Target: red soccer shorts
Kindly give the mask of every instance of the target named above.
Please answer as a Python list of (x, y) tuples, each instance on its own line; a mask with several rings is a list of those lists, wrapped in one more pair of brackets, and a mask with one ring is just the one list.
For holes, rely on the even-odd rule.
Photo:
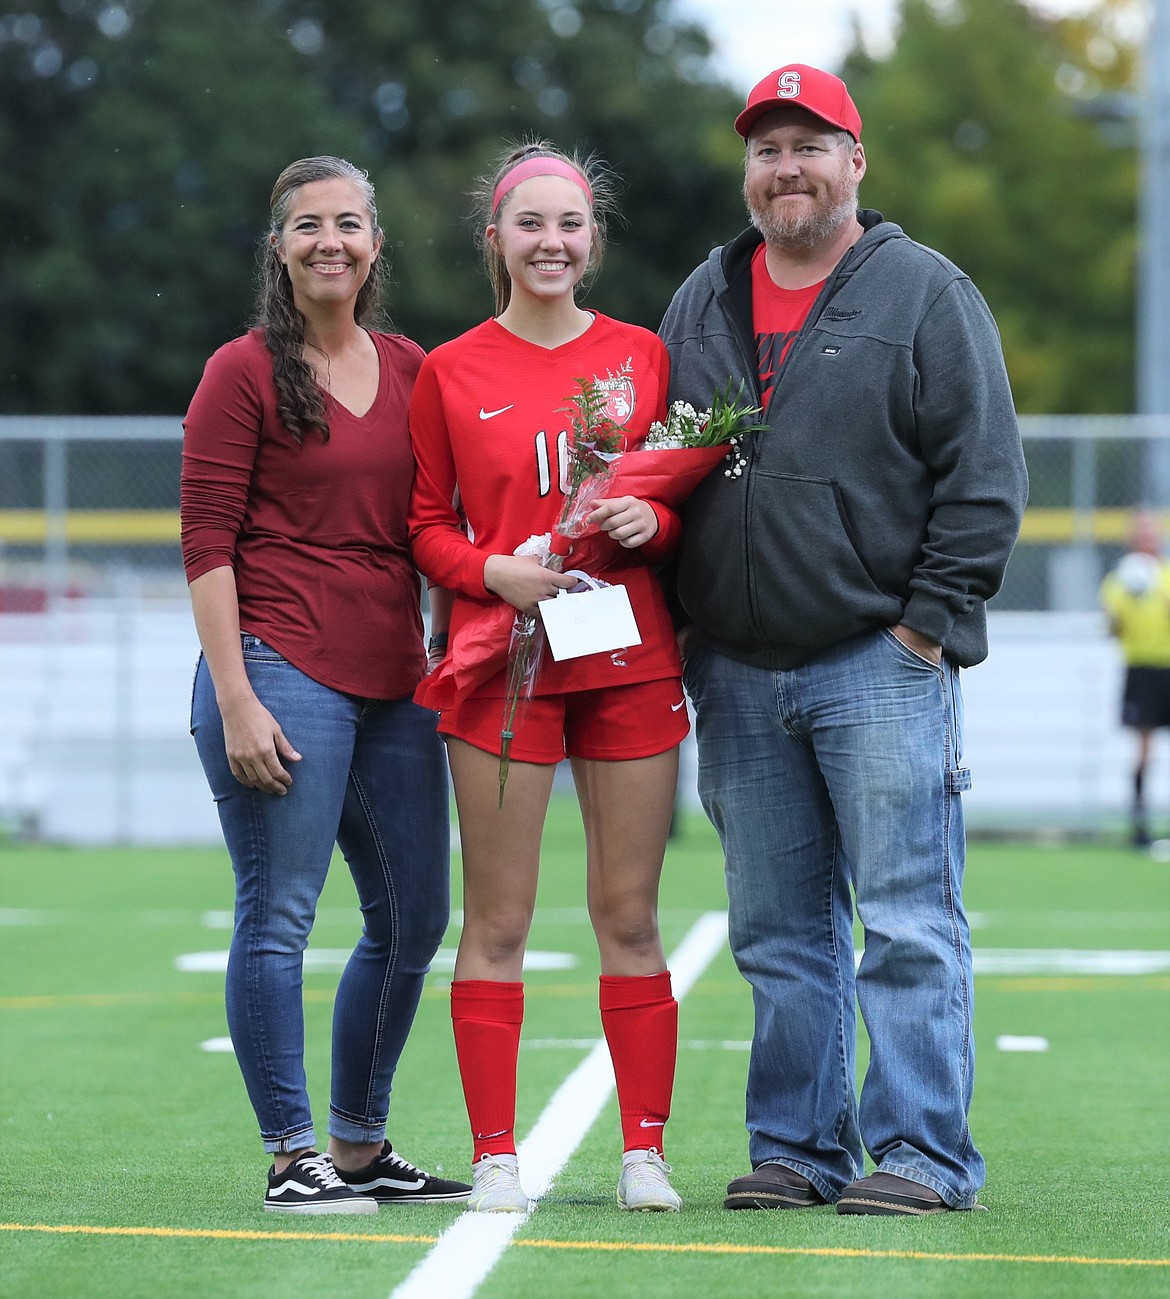
[[(624, 761), (654, 756), (676, 747), (689, 732), (689, 719), (680, 678), (671, 678), (549, 695), (536, 695), (518, 706), (510, 755), (516, 761), (552, 765), (569, 756), (595, 760)], [(504, 699), (471, 695), (440, 714), (438, 733), (452, 736), (491, 753), (499, 755), (504, 715)]]

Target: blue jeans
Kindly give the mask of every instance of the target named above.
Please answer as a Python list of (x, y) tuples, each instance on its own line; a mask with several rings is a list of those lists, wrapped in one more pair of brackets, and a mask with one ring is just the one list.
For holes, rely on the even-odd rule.
[[(696, 710), (700, 796), (724, 846), (732, 954), (754, 993), (755, 1025), (747, 1086), (747, 1123), (752, 1166), (775, 1162), (801, 1172), (830, 1201), (864, 1172), (862, 1144), (880, 1170), (930, 1186), (953, 1208), (969, 1208), (984, 1179), (984, 1163), (967, 1130), (973, 1078), (972, 975), (969, 930), (960, 896), (965, 852), (960, 790), (969, 787), (969, 774), (961, 768), (962, 708), (957, 669), (930, 664), (884, 629), (843, 642), (795, 670), (773, 671), (746, 666), (700, 646), (686, 661), (684, 678)], [(855, 999), (868, 1032), (871, 1051), (859, 1100), (855, 1092)], [(864, 934), (864, 953), (855, 973), (853, 899)]]
[(303, 759), (288, 765), (293, 785), (284, 797), (246, 788), (231, 775), (211, 675), (202, 657), (197, 667), (192, 704), (192, 732), (217, 808), (236, 879), (235, 919), (226, 980), (227, 1018), (233, 1046), (268, 1152), (317, 1146), (304, 1070), (303, 956), (336, 841), (354, 879), (365, 925), (340, 980), (334, 1007), (329, 1133), (353, 1143), (380, 1142), (385, 1134), (392, 1078), (421, 995), (424, 979), (449, 919), (449, 816), (445, 754), (435, 731), (436, 716), (408, 698), (386, 702), (344, 695), (312, 680), (253, 635), (241, 636), (250, 684)]

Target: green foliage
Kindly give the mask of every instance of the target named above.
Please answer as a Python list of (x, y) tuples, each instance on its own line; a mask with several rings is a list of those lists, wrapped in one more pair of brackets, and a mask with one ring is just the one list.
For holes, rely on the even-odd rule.
[(1112, 116), (1117, 101), (1104, 96), (1128, 85), (1134, 52), (1110, 32), (1114, 3), (1075, 21), (1044, 20), (1017, 0), (956, 0), (944, 6), (925, 0), (902, 0), (896, 49), (879, 63), (854, 50), (844, 72), (862, 112), (869, 170), (862, 189), (863, 201), (962, 266), (985, 294), (1001, 328), (1017, 403), (1024, 412), (1125, 412), (1133, 409), (1133, 308), (1136, 238), (1137, 161), (1131, 139), (1119, 137)]
[(655, 327), (675, 286), (714, 243), (742, 225), (737, 140), (730, 128), (739, 97), (711, 80), (705, 34), (672, 18), (670, 0), (480, 0), (472, 5), (366, 0), (335, 7), (304, 0), (30, 0), (19, 15), (0, 16), (0, 138), (8, 164), (0, 176), (0, 355), (0, 408), (6, 412), (167, 413), (184, 410), (209, 352), (245, 328), (252, 308), (255, 247), (265, 228), (271, 184), (289, 160), (315, 153), (339, 153), (369, 170), (376, 184), (394, 270), (395, 325), (430, 348), (488, 315), (491, 299), (473, 247), (467, 191), (509, 141), (535, 133), (600, 154), (627, 184), (622, 204), (629, 229), (618, 231), (593, 301), (616, 316)]
[[(318, 84), (301, 76), (294, 50), (274, 32), (264, 6), (185, 0), (103, 7), (63, 0), (27, 22), (36, 39), (0, 43), (0, 117), (23, 125), (5, 153), (9, 163), (0, 177), (0, 227), (8, 233), (0, 258), (0, 282), (6, 307), (1, 325), (3, 407), (8, 410), (169, 413), (184, 408), (208, 352), (243, 328), (250, 308), (253, 249), (267, 210), (267, 193), (280, 165), (300, 153), (354, 148), (358, 133), (331, 107)], [(60, 59), (56, 75), (42, 75)]]
[[(534, 134), (602, 156), (622, 179), (625, 225), (612, 230), (606, 264), (589, 301), (613, 315), (655, 328), (677, 284), (708, 251), (743, 226), (741, 146), (730, 125), (741, 97), (713, 80), (706, 33), (675, 16), (673, 0), (478, 0), (473, 4), (370, 0), (330, 7), (313, 0), (22, 0), (20, 12), (0, 16), (0, 302), (0, 411), (48, 413), (171, 413), (184, 410), (210, 351), (245, 328), (252, 308), (254, 250), (266, 223), (268, 193), (278, 172), (296, 156), (336, 152), (369, 169), (379, 193), (394, 281), (395, 325), (429, 348), (487, 316), (492, 300), (474, 248), (469, 189), (509, 143)], [(988, 299), (1001, 327), (1018, 404), (1024, 412), (1112, 412), (1132, 410), (1137, 161), (1124, 91), (1132, 85), (1135, 49), (1116, 33), (1116, 17), (1138, 0), (1105, 0), (1078, 19), (1044, 20), (1018, 0), (902, 0), (899, 36), (890, 56), (874, 61), (856, 44), (844, 71), (866, 120), (863, 200), (968, 270)]]

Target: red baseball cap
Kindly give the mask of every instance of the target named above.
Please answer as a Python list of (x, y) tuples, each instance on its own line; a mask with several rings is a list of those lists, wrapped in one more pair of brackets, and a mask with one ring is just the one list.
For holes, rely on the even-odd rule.
[(790, 64), (769, 73), (750, 92), (744, 109), (735, 120), (734, 129), (746, 139), (757, 120), (768, 112), (790, 104), (801, 107), (833, 126), (846, 131), (859, 141), (862, 127), (861, 118), (844, 82), (836, 76), (811, 66), (802, 64)]

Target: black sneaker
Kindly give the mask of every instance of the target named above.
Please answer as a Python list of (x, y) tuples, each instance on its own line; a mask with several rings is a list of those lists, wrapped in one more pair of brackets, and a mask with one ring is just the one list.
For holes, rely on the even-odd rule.
[(377, 1203), (349, 1186), (338, 1176), (328, 1155), (308, 1150), (279, 1174), (274, 1167), (268, 1172), (268, 1186), (264, 1206), (266, 1211), (308, 1214), (368, 1214), (377, 1212)]
[(382, 1154), (359, 1170), (338, 1171), (350, 1188), (369, 1198), (371, 1202), (392, 1204), (460, 1202), (469, 1198), (472, 1187), (466, 1183), (434, 1177), (409, 1163), (394, 1152), (390, 1142), (385, 1141)]

